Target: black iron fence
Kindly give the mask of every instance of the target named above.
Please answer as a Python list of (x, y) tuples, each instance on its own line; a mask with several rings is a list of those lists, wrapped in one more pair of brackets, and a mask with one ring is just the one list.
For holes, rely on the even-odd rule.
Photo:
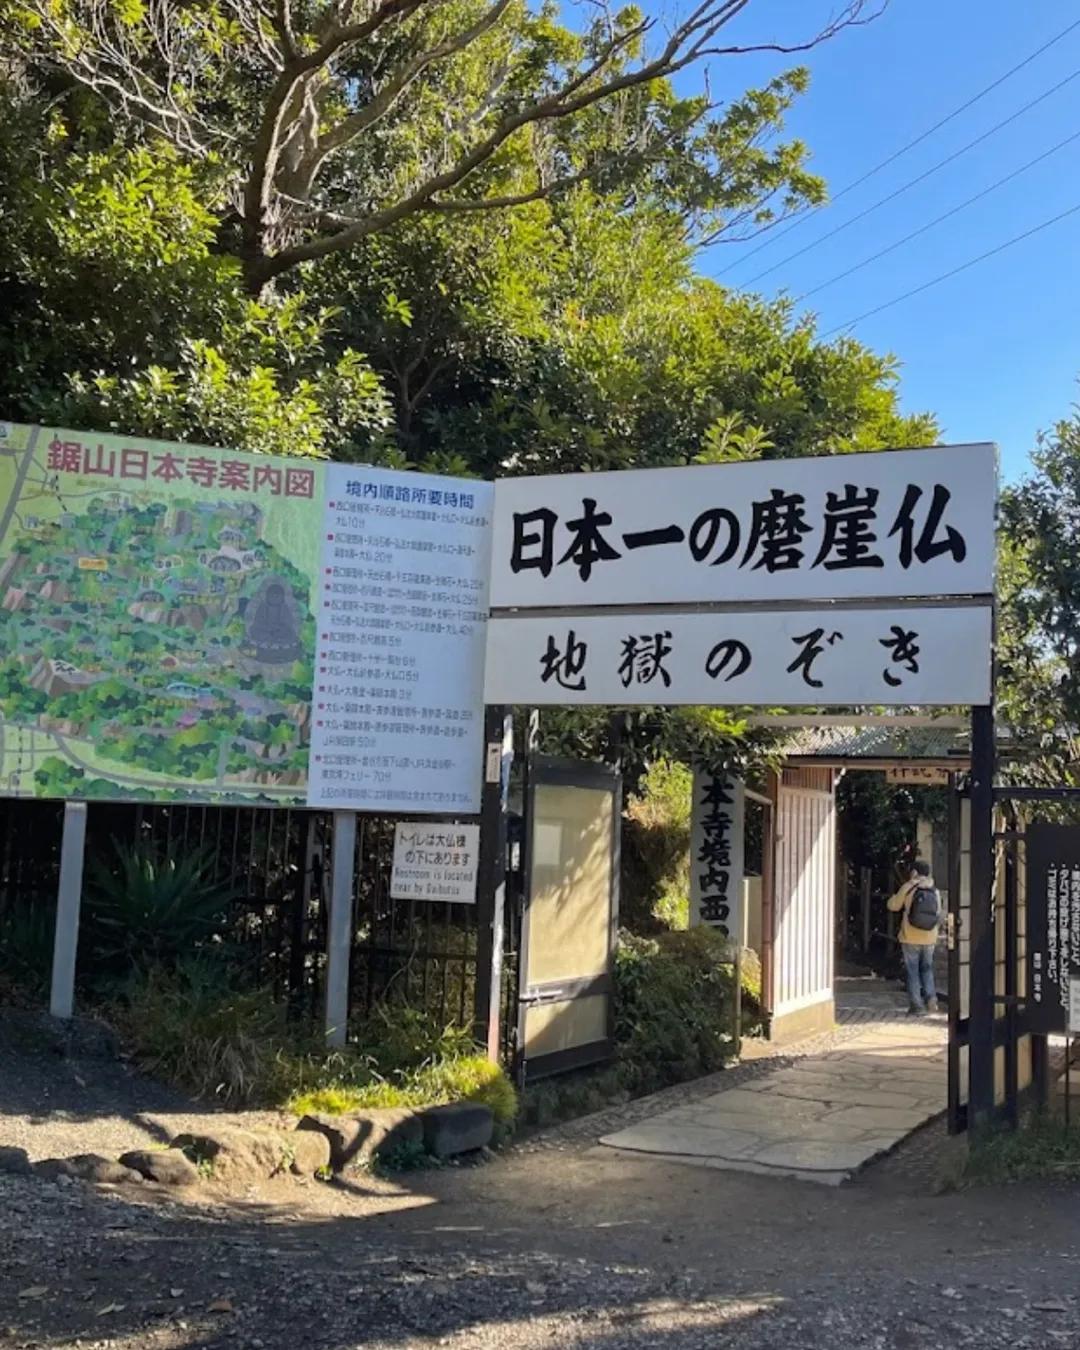
[[(250, 807), (90, 803), (86, 856), (115, 857), (114, 842), (128, 848), (137, 844), (159, 858), (203, 854), (207, 881), (224, 885), (231, 895), (230, 939), (245, 953), (247, 970), (297, 1017), (317, 1022), (323, 1003), (333, 819), (331, 812)], [(390, 894), (395, 818), (365, 816), (358, 819), (350, 980), (351, 1016), (359, 1019), (386, 1007), (412, 1009), (443, 1025), (470, 1026), (474, 1017), (478, 939), (476, 905), (394, 899)], [(63, 808), (61, 803), (0, 799), (0, 941), (12, 924), (34, 922), (51, 934), (58, 882)], [(507, 1012), (516, 1002), (517, 905), (511, 895), (506, 918), (502, 1001)], [(508, 1037), (513, 1018), (505, 1014), (502, 1021)]]

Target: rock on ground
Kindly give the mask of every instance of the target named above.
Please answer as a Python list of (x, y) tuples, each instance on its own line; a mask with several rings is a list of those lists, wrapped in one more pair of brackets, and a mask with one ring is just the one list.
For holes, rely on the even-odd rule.
[(306, 1115), (298, 1121), (297, 1130), (322, 1134), (329, 1142), (331, 1153), (331, 1166), (336, 1173), (351, 1167), (365, 1165), (378, 1156), (383, 1156), (405, 1145), (422, 1145), (424, 1138), (424, 1125), (420, 1115), (409, 1109), (373, 1109), (346, 1116), (338, 1116), (314, 1113)]
[(157, 1150), (133, 1150), (123, 1154), (119, 1160), (120, 1164), (137, 1172), (145, 1179), (164, 1186), (183, 1187), (196, 1185), (200, 1180), (200, 1175), (195, 1165), (179, 1150), (170, 1148)]

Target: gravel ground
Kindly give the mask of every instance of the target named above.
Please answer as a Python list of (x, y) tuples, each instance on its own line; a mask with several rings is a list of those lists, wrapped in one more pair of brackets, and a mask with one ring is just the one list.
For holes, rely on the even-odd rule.
[[(201, 1191), (185, 1197), (147, 1187), (113, 1190), (0, 1175), (0, 1350), (300, 1350), (422, 1350), (441, 1344), (457, 1350), (534, 1350), (551, 1346), (603, 1350), (1000, 1350), (1080, 1349), (1080, 1188), (1038, 1187), (939, 1195), (933, 1189), (948, 1144), (940, 1121), (921, 1131), (894, 1154), (840, 1189), (620, 1155), (593, 1145), (609, 1126), (730, 1086), (798, 1056), (790, 1051), (524, 1142), (487, 1166), (410, 1173), (393, 1182), (362, 1176), (346, 1185), (278, 1181), (236, 1197)], [(25, 1145), (35, 1157), (93, 1149), (111, 1155), (191, 1116), (187, 1103), (110, 1065), (19, 1054), (0, 1049), (0, 1143)], [(799, 1048), (798, 1055), (839, 1045), (856, 1027)]]
[(569, 1150), (560, 1155), (516, 1156), (484, 1168), (416, 1174), (402, 1186), (316, 1187), (202, 1207), (0, 1177), (0, 1344), (21, 1347), (235, 1347), (239, 1349), (416, 1350), (434, 1345), (520, 1350), (557, 1346), (618, 1350), (788, 1350), (905, 1347), (1033, 1350), (1080, 1345), (1080, 1308), (1075, 1291), (1080, 1225), (1077, 1191), (1035, 1189), (932, 1197), (888, 1169), (840, 1190), (613, 1156), (601, 1150)]
[(209, 1111), (162, 1085), (135, 1074), (121, 1060), (64, 1058), (36, 1036), (33, 1019), (0, 1009), (0, 1145), (24, 1148), (33, 1160), (92, 1152), (112, 1159), (127, 1151), (167, 1143), (178, 1133), (203, 1128), (212, 1114), (216, 1124), (271, 1124), (284, 1119), (274, 1113), (229, 1113)]

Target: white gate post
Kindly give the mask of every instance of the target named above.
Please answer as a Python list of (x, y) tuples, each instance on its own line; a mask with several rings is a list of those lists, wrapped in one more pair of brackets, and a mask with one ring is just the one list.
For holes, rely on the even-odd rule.
[(350, 958), (351, 954), (356, 833), (356, 813), (337, 810), (334, 814), (330, 908), (328, 923), (325, 1018), (325, 1034), (328, 1045), (342, 1046), (346, 1045), (348, 1027)]
[(77, 955), (87, 820), (87, 803), (69, 800), (65, 803), (63, 825), (50, 1000), (50, 1012), (54, 1017), (67, 1020), (73, 1016), (74, 988)]

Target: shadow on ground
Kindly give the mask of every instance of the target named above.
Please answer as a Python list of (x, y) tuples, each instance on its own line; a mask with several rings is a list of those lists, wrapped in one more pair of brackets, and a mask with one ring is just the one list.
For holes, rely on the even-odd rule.
[(835, 1191), (789, 1181), (721, 1173), (590, 1150), (516, 1155), (485, 1168), (416, 1174), (374, 1196), (319, 1187), (213, 1206), (146, 1204), (144, 1198), (0, 1178), (0, 1326), (14, 1346), (110, 1342), (113, 1347), (376, 1350), (441, 1344), (523, 1348), (546, 1346), (766, 1349), (797, 1347), (1073, 1345), (1080, 1326), (1074, 1294), (1080, 1223), (1076, 1190), (1035, 1189), (931, 1196), (900, 1169)]

